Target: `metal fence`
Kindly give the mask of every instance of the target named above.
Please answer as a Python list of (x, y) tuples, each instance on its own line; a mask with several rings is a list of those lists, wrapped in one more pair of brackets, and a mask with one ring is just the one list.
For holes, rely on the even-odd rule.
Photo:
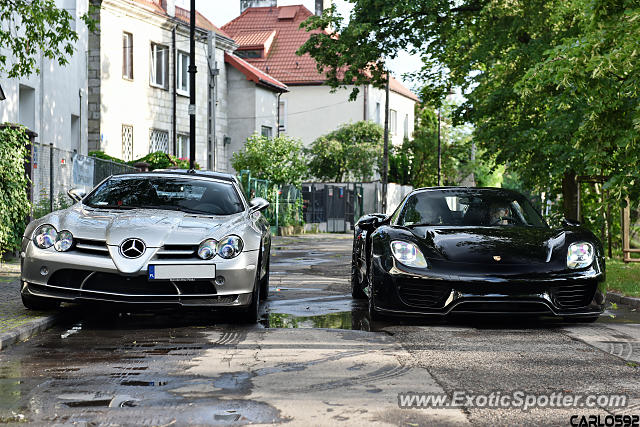
[(139, 171), (135, 167), (107, 160), (81, 155), (75, 152), (59, 149), (50, 144), (33, 143), (31, 147), (31, 180), (32, 184), (31, 195), (33, 206), (33, 216), (38, 217), (57, 209), (65, 208), (71, 204), (71, 199), (65, 194), (69, 189), (81, 187), (88, 191), (101, 181), (111, 175), (128, 172)]
[(243, 170), (238, 174), (238, 178), (242, 185), (247, 197), (250, 199), (257, 197), (263, 198), (269, 201), (270, 205), (264, 214), (269, 221), (271, 225), (273, 233), (283, 233), (282, 227), (300, 227), (304, 225), (302, 191), (294, 185), (286, 185), (279, 187), (268, 180), (253, 178), (250, 171)]

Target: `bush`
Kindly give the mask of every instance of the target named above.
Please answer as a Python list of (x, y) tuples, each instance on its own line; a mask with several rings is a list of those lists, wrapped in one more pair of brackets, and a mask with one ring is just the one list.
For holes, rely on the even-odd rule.
[(0, 129), (0, 256), (5, 252), (15, 250), (19, 248), (26, 223), (26, 219), (29, 214), (31, 206), (28, 198), (26, 189), (29, 183), (25, 173), (24, 163), (28, 156), (26, 145), (28, 141), (24, 127), (5, 127)]
[[(144, 162), (150, 164), (150, 170), (174, 168), (185, 169), (189, 169), (190, 165), (190, 160), (186, 158), (180, 158), (160, 151), (149, 154), (141, 158), (132, 161), (126, 162), (120, 159), (108, 155), (101, 151), (89, 151), (89, 156), (118, 163), (133, 165), (139, 162)], [(195, 169), (199, 170), (200, 166), (195, 162)]]

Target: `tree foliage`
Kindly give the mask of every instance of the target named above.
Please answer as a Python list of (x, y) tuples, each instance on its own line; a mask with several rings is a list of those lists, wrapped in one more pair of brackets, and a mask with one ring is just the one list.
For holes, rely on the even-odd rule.
[(288, 184), (296, 186), (300, 185), (307, 172), (307, 167), (303, 152), (302, 144), (300, 140), (285, 135), (269, 138), (255, 134), (248, 138), (244, 148), (232, 155), (231, 163), (235, 171), (250, 170), (253, 177), (268, 180), (279, 186)]
[(309, 158), (309, 168), (311, 175), (321, 180), (326, 180), (334, 182), (341, 182), (345, 180), (368, 181), (372, 179), (378, 167), (378, 163), (382, 156), (384, 131), (380, 125), (370, 121), (361, 121), (354, 123), (346, 124), (334, 131), (315, 140), (307, 151)]
[[(68, 56), (72, 55), (75, 50), (75, 43), (78, 39), (78, 34), (72, 27), (74, 17), (66, 10), (57, 7), (55, 0), (0, 0), (0, 57), (0, 74), (5, 74), (10, 78), (16, 78), (30, 75), (35, 72), (39, 74), (38, 61), (41, 54), (46, 58), (53, 61), (57, 61), (60, 66), (68, 63)], [(86, 14), (80, 18), (92, 32), (95, 28), (95, 21)]]
[(23, 128), (7, 126), (0, 129), (0, 257), (3, 252), (19, 249), (25, 225), (25, 221), (30, 211), (30, 202), (28, 198), (26, 189), (29, 183), (25, 173), (24, 165), (28, 155), (26, 147), (28, 139)]
[[(468, 122), (474, 126), (474, 137), (480, 154), (488, 152), (497, 163), (517, 172), (524, 185), (553, 195), (561, 192), (563, 177), (579, 175), (603, 175), (609, 178), (606, 187), (616, 194), (626, 191), (638, 191), (640, 149), (638, 137), (640, 130), (640, 69), (640, 0), (527, 0), (482, 2), (477, 0), (400, 0), (391, 2), (375, 0), (352, 0), (354, 8), (347, 24), (331, 7), (320, 17), (312, 17), (305, 23), (306, 29), (335, 29), (339, 36), (323, 33), (314, 33), (299, 52), (309, 53), (317, 60), (319, 68), (328, 70), (328, 83), (335, 87), (365, 83), (370, 79), (356, 71), (380, 64), (380, 58), (392, 59), (405, 47), (423, 57), (424, 67), (419, 77), (425, 82), (423, 97), (438, 106), (450, 86), (461, 87), (467, 101), (454, 112), (455, 123)], [(384, 84), (383, 76), (373, 74), (376, 85)]]

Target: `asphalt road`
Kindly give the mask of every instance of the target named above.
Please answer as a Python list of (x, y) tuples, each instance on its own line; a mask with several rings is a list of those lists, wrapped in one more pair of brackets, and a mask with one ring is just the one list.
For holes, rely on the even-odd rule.
[[(30, 422), (35, 424), (126, 425), (226, 425), (287, 423), (293, 425), (416, 425), (449, 424), (508, 425), (519, 424), (568, 425), (572, 415), (640, 414), (640, 315), (621, 306), (610, 310), (595, 324), (569, 325), (548, 320), (474, 316), (427, 323), (412, 319), (371, 323), (362, 304), (352, 302), (349, 295), (350, 236), (319, 235), (276, 239), (273, 252), (269, 301), (263, 305), (263, 321), (257, 326), (240, 325), (231, 313), (211, 313), (203, 311), (121, 314), (106, 310), (79, 311), (75, 320), (0, 352), (0, 422)], [(479, 394), (509, 395), (519, 392), (526, 394), (623, 394), (629, 398), (627, 408), (595, 407), (521, 409), (476, 407), (465, 399), (457, 408), (399, 408), (398, 394), (406, 392), (444, 394), (449, 397), (463, 391), (480, 404)]]

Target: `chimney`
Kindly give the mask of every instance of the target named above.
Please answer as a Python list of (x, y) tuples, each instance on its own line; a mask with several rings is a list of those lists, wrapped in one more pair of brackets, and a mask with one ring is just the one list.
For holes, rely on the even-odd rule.
[(162, 0), (162, 6), (163, 8), (169, 16), (174, 17), (175, 17), (175, 0)]
[(315, 0), (315, 14), (318, 16), (322, 15), (323, 11), (328, 8), (332, 6), (332, 0)]

